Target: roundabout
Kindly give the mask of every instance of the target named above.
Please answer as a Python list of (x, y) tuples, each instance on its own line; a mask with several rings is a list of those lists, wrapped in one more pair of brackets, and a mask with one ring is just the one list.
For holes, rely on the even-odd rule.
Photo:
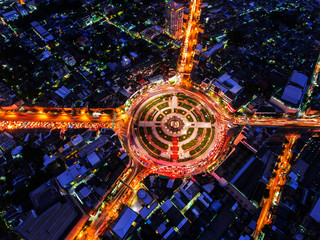
[(135, 160), (140, 162), (144, 166), (164, 175), (175, 176), (190, 175), (204, 171), (210, 166), (216, 162), (225, 140), (227, 129), (226, 125), (216, 110), (212, 101), (209, 97), (194, 89), (188, 90), (180, 87), (169, 85), (155, 87), (144, 91), (132, 104), (128, 112), (130, 116), (127, 129), (126, 144), (127, 151)]

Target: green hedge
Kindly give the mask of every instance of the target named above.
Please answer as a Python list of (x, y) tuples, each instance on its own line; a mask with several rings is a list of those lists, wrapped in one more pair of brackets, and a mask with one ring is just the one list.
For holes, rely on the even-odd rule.
[(193, 107), (190, 105), (183, 102), (178, 102), (178, 106), (179, 106), (183, 108), (187, 108), (185, 109), (191, 110)]
[(204, 129), (202, 128), (198, 128), (198, 135), (201, 137), (203, 135)]
[(153, 142), (159, 147), (165, 150), (169, 150), (168, 149), (169, 146), (166, 144), (162, 142), (158, 139), (157, 138), (153, 138), (152, 141)]
[(193, 119), (190, 115), (189, 113), (186, 117), (189, 122), (193, 122)]
[(148, 115), (147, 121), (152, 121), (154, 117), (157, 113), (159, 111), (156, 111), (152, 112), (152, 113)]
[(204, 116), (206, 115), (210, 118), (205, 120), (207, 121), (205, 122), (210, 122), (210, 120), (213, 124), (215, 121), (215, 120), (212, 114), (211, 115), (207, 109), (202, 109), (200, 110)]
[(193, 155), (200, 152), (204, 152), (202, 150), (207, 144), (211, 134), (211, 129), (209, 128), (207, 129), (206, 130), (206, 134), (204, 138), (200, 144), (194, 149), (190, 151), (190, 155)]
[(150, 110), (151, 109), (156, 105), (162, 102), (163, 100), (163, 99), (159, 97), (160, 98), (157, 98), (151, 101), (145, 106), (144, 107), (141, 111), (142, 113), (140, 119), (140, 120), (144, 120), (147, 114)]
[(177, 109), (177, 112), (183, 115), (185, 115), (187, 112), (181, 109)]
[(160, 110), (164, 108), (169, 107), (169, 106), (168, 102), (164, 102), (166, 103), (163, 103), (157, 106), (158, 109)]
[(196, 118), (197, 122), (203, 122), (201, 115), (200, 115), (195, 111), (197, 110), (193, 110), (192, 112)]
[[(139, 141), (142, 146), (146, 146), (143, 148), (152, 156), (156, 158), (158, 157), (153, 154), (154, 153), (158, 155), (162, 154), (160, 150), (156, 148), (151, 144), (150, 143), (145, 136), (144, 130), (143, 127), (139, 127), (139, 129), (140, 137), (138, 137)], [(143, 144), (141, 141), (142, 138)]]
[(164, 133), (161, 127), (156, 127), (156, 131), (158, 132), (159, 136), (168, 141), (172, 141), (172, 137)]
[(196, 144), (200, 141), (195, 139), (193, 140), (192, 140), (187, 143), (182, 145), (182, 149), (185, 150), (189, 149), (196, 145)]
[(188, 102), (195, 106), (199, 105), (198, 104), (198, 102), (197, 104), (194, 100), (188, 99), (187, 100)]
[(200, 151), (199, 152), (197, 155), (193, 156), (193, 158), (197, 158), (198, 157), (206, 151), (207, 151), (207, 150), (210, 146), (214, 139), (214, 129), (211, 130), (213, 130), (212, 135), (212, 137), (211, 137), (209, 142), (207, 144), (205, 148), (204, 148)]
[(194, 128), (189, 128), (187, 132), (188, 133), (179, 137), (179, 141), (182, 141), (187, 139), (193, 134), (194, 130)]
[(152, 127), (146, 127), (147, 133), (148, 135), (152, 135)]
[(162, 112), (166, 115), (167, 115), (171, 113), (173, 111), (170, 109), (168, 109)]
[(161, 121), (163, 119), (163, 115), (161, 114), (160, 113), (156, 119), (156, 121)]

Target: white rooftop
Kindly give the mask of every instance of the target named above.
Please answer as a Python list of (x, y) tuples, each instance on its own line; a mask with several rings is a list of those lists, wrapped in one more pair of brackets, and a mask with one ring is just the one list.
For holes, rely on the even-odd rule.
[(16, 156), (16, 155), (20, 154), (23, 148), (22, 146), (18, 146), (11, 151), (12, 156)]
[(18, 14), (16, 10), (13, 10), (2, 14), (4, 18), (5, 16), (5, 18), (11, 15)]
[(224, 85), (224, 86), (222, 89), (220, 84), (219, 88), (224, 92), (228, 90), (234, 94), (236, 94), (240, 92), (242, 88), (237, 82), (232, 79), (230, 75), (226, 74), (223, 74), (219, 79), (218, 77), (218, 82)]
[(135, 52), (130, 52), (130, 55), (135, 58), (139, 57), (138, 56)]
[(297, 104), (300, 100), (302, 96), (302, 90), (299, 88), (292, 85), (287, 85), (285, 89), (281, 98), (281, 99), (291, 103), (293, 104)]
[(157, 207), (158, 203), (156, 202), (154, 202), (149, 208), (146, 206), (142, 208), (142, 211), (141, 209), (139, 213), (142, 217), (142, 218), (146, 219), (149, 214)]
[(121, 217), (117, 223), (113, 228), (113, 232), (117, 234), (120, 238), (121, 239), (123, 239), (137, 217), (139, 215), (130, 208), (126, 208), (125, 212), (123, 213)]

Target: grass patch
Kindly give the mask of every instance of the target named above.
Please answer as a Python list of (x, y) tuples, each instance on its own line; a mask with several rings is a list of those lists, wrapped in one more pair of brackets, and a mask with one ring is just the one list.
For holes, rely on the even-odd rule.
[(166, 103), (163, 103), (157, 106), (158, 109), (160, 110), (164, 108), (169, 107), (169, 106), (168, 102), (164, 102)]
[(179, 109), (176, 111), (180, 114), (185, 115), (187, 112), (185, 110)]
[(150, 114), (148, 116), (147, 121), (152, 121), (154, 117), (158, 111), (156, 110), (154, 111)]
[(196, 145), (196, 144), (200, 141), (195, 139), (193, 140), (192, 140), (187, 143), (182, 145), (182, 149), (185, 150), (189, 149)]
[[(199, 156), (205, 151), (206, 151), (212, 142), (214, 137), (213, 138), (213, 134), (210, 140), (211, 133), (211, 129), (209, 128), (207, 129), (206, 130), (206, 134), (202, 142), (194, 149), (190, 151), (190, 154), (191, 156), (197, 154), (197, 156)], [(214, 135), (214, 132), (213, 133)]]
[(146, 127), (147, 133), (148, 135), (152, 135), (152, 127)]
[(191, 110), (193, 107), (190, 105), (183, 102), (178, 102), (178, 106), (179, 106), (186, 109)]
[(169, 114), (173, 111), (171, 109), (168, 109), (163, 112), (166, 116), (167, 115)]
[(193, 110), (192, 112), (194, 115), (198, 123), (199, 122), (203, 122), (201, 115), (198, 114), (196, 110)]
[(159, 147), (165, 150), (167, 150), (169, 146), (166, 144), (162, 142), (158, 139), (157, 138), (153, 138), (152, 141), (152, 142), (158, 146)]
[(197, 103), (189, 98), (188, 97), (187, 101), (194, 106), (197, 106), (199, 104)]
[[(207, 151), (210, 146), (212, 143), (214, 139), (214, 135), (215, 129), (213, 128), (211, 129), (207, 129), (206, 135), (207, 139), (202, 141), (199, 146), (198, 146), (194, 149), (189, 152), (191, 157), (185, 158), (186, 159), (181, 159), (178, 161), (183, 162), (184, 162), (192, 160), (197, 158), (202, 155), (205, 151)], [(212, 135), (211, 133), (212, 131)]]
[(163, 115), (161, 114), (160, 113), (156, 119), (156, 121), (161, 121), (163, 119)]
[(188, 114), (186, 117), (189, 122), (193, 122), (193, 118)]
[[(147, 139), (145, 135), (145, 133), (143, 127), (139, 127), (140, 138), (139, 136), (138, 138), (140, 143), (149, 154), (154, 157), (157, 158), (156, 154), (157, 155), (160, 155), (161, 153), (161, 151), (153, 146)], [(142, 143), (141, 141), (142, 138)], [(155, 153), (156, 155), (153, 154)]]
[(206, 118), (205, 119), (206, 122), (210, 122), (214, 123), (215, 121), (215, 120), (212, 114), (209, 113), (207, 109), (202, 109), (200, 110), (203, 115), (208, 117)]
[(194, 128), (189, 128), (187, 132), (188, 133), (179, 137), (179, 141), (183, 141), (187, 139), (193, 134), (194, 130)]
[(201, 138), (203, 136), (204, 130), (203, 128), (198, 128), (198, 134)]
[(172, 137), (166, 134), (162, 131), (161, 127), (156, 127), (156, 130), (159, 135), (159, 136), (168, 141), (172, 141)]
[(147, 114), (150, 110), (151, 109), (156, 105), (162, 102), (163, 100), (162, 98), (158, 98), (153, 100), (145, 106), (141, 111), (142, 113), (140, 119), (140, 120), (144, 120)]

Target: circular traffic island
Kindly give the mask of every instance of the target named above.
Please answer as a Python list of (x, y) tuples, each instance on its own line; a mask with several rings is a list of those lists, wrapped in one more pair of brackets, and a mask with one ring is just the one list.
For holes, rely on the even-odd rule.
[(217, 143), (224, 134), (216, 134), (220, 132), (219, 125), (215, 118), (215, 113), (210, 104), (198, 93), (178, 88), (166, 91), (160, 90), (153, 90), (152, 93), (143, 95), (136, 106), (128, 129), (128, 146), (133, 156), (145, 166), (152, 168), (161, 174), (178, 176), (192, 174), (199, 172), (205, 168), (217, 153), (218, 148)]

